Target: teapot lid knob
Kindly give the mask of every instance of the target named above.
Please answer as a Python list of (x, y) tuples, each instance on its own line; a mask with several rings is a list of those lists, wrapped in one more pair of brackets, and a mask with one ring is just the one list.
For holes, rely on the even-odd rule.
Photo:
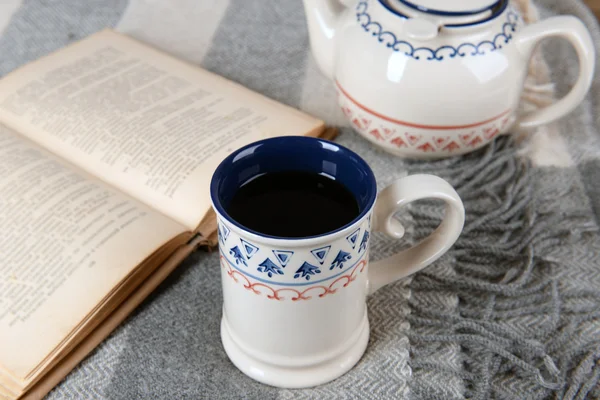
[(413, 18), (407, 20), (404, 24), (404, 31), (408, 37), (417, 40), (430, 40), (434, 38), (438, 35), (438, 26), (434, 22), (421, 18)]

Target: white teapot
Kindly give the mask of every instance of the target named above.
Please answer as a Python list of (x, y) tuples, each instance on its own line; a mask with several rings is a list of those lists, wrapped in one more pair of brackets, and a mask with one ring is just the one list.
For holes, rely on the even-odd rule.
[[(304, 0), (312, 53), (321, 71), (335, 82), (340, 106), (356, 131), (369, 140), (395, 155), (414, 158), (439, 158), (467, 153), (481, 147), (513, 127), (529, 128), (548, 123), (567, 115), (583, 100), (592, 82), (596, 57), (590, 34), (580, 20), (572, 16), (557, 16), (526, 26), (518, 12), (505, 0), (355, 0), (347, 7), (337, 0)], [(555, 103), (519, 118), (516, 114), (532, 51), (541, 40), (553, 36), (565, 37), (576, 49), (580, 67), (578, 80), (567, 95)]]

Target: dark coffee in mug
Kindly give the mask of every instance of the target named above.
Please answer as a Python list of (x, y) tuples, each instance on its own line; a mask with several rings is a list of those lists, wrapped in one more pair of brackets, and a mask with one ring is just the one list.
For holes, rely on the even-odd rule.
[(329, 177), (312, 172), (294, 171), (281, 171), (260, 175), (248, 181), (237, 190), (226, 209), (229, 216), (248, 229), (267, 235), (290, 238), (295, 238), (321, 235), (335, 230), (353, 221), (360, 213), (357, 201), (352, 193), (343, 184)]

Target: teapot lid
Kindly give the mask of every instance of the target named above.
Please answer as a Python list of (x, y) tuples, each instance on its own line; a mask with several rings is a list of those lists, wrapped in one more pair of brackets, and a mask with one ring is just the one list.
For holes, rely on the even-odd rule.
[(430, 14), (448, 16), (465, 16), (479, 14), (493, 8), (503, 1), (501, 0), (459, 0), (455, 1), (441, 0), (395, 0), (404, 5), (419, 11)]

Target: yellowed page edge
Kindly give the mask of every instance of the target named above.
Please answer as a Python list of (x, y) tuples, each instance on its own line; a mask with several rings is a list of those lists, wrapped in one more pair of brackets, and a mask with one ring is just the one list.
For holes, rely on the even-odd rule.
[(35, 400), (40, 399), (48, 393), (59, 383), (92, 351), (103, 341), (143, 302), (184, 260), (195, 248), (195, 244), (189, 244), (181, 248), (177, 251), (159, 268), (124, 302), (94, 331), (82, 341), (76, 349), (68, 355), (52, 370), (20, 398), (28, 400)]

